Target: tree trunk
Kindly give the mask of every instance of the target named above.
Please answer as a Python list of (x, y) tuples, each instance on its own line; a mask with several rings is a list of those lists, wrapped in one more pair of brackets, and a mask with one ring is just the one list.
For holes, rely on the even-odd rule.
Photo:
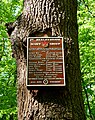
[[(79, 54), (77, 28), (78, 30), (77, 23), (77, 0), (25, 0), (24, 3), (24, 8), (22, 13), (15, 23), (14, 28), (11, 34), (12, 47), (14, 55), (16, 59), (17, 63), (17, 73), (18, 99), (18, 120), (86, 120), (85, 115), (83, 102), (80, 75), (80, 67)], [(26, 43), (27, 37), (31, 36), (43, 36), (44, 33), (48, 34), (50, 32), (49, 36), (62, 36), (64, 40), (65, 46), (65, 62), (66, 86), (64, 87), (37, 87), (34, 89), (33, 87), (27, 88), (26, 83), (26, 59), (27, 54), (26, 49), (27, 51)]]

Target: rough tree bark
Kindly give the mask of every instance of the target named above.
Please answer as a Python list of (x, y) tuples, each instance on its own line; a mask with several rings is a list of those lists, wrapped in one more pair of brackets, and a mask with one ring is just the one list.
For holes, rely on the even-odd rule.
[[(16, 22), (10, 25), (8, 25), (8, 31), (10, 35), (12, 43), (12, 46), (13, 52), (17, 62), (17, 73), (18, 99), (18, 120), (86, 120), (85, 115), (83, 101), (82, 96), (82, 92), (80, 76), (80, 66), (79, 55), (78, 42), (77, 11), (77, 0), (24, 0), (24, 6), (22, 14), (19, 17)], [(34, 91), (32, 87), (28, 89), (26, 85), (26, 48), (26, 43), (27, 37), (32, 36), (43, 36), (44, 33), (50, 33), (49, 36), (61, 36), (64, 38), (65, 48), (65, 62), (66, 86), (64, 87), (46, 87), (36, 88)]]

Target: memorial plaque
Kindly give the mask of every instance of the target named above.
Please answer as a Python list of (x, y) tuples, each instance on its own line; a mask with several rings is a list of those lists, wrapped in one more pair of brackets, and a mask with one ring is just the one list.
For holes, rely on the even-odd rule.
[(65, 86), (65, 76), (64, 59), (64, 49), (63, 38), (61, 37), (29, 37), (27, 40), (27, 82), (27, 86)]

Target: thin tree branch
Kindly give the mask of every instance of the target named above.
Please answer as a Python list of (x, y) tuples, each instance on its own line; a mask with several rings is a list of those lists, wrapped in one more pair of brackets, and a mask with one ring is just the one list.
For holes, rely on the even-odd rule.
[[(87, 91), (84, 85), (83, 86), (83, 87), (87, 101), (87, 105), (88, 107), (89, 113), (91, 120), (94, 120), (92, 115), (90, 105), (88, 95)], [(85, 84), (83, 78), (82, 79), (82, 83)]]

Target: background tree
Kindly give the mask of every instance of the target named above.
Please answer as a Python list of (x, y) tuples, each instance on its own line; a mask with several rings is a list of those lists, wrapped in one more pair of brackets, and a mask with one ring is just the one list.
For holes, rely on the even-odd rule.
[(89, 0), (81, 0), (80, 2), (79, 0), (78, 12), (78, 16), (79, 32), (79, 37), (80, 53), (81, 66), (82, 80), (82, 85), (84, 89), (83, 88), (83, 93), (85, 105), (86, 114), (87, 116), (87, 120), (92, 119), (90, 120), (94, 120), (95, 118), (95, 79), (94, 81), (95, 75), (95, 56), (94, 58), (95, 54), (95, 26), (94, 28), (95, 22), (95, 12), (94, 8), (95, 4), (95, 1), (91, 0), (87, 1)]
[[(48, 119), (56, 119), (54, 120), (60, 119), (64, 120), (68, 119), (77, 120), (85, 120), (85, 115), (82, 97), (82, 93), (80, 77), (80, 72), (79, 55), (77, 37), (77, 1), (65, 0), (52, 1), (46, 0), (41, 0), (35, 1), (29, 0), (25, 0), (24, 3), (24, 8), (22, 13), (15, 23), (9, 24), (8, 29), (8, 33), (12, 31), (11, 37), (13, 52), (16, 59), (17, 65), (18, 90), (18, 119), (21, 120), (25, 119), (28, 120), (32, 119), (36, 120), (41, 119), (39, 120)], [(37, 90), (33, 90), (33, 88), (27, 89), (26, 82), (26, 41), (27, 37), (32, 36), (36, 36), (42, 32), (47, 32), (47, 30), (52, 33), (50, 34), (53, 36), (62, 36), (64, 37), (65, 49), (65, 58), (66, 80), (66, 87), (53, 87), (46, 88), (42, 87), (42, 88)], [(11, 24), (11, 28), (10, 27)]]

